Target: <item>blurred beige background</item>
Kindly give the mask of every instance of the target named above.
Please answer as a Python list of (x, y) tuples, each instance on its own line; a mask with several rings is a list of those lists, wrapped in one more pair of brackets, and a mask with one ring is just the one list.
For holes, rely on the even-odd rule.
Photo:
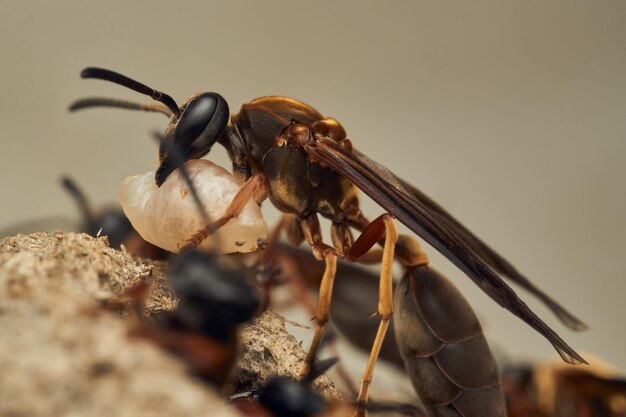
[[(430, 194), (545, 289), (592, 326), (585, 334), (570, 334), (534, 298), (521, 294), (576, 349), (593, 352), (625, 369), (626, 215), (626, 7), (625, 1), (366, 2), (362, 1), (225, 1), (221, 2), (125, 1), (88, 2), (80, 1), (4, 1), (0, 6), (0, 102), (2, 150), (0, 154), (0, 228), (52, 216), (77, 217), (76, 207), (59, 186), (58, 177), (66, 172), (78, 180), (97, 204), (114, 201), (118, 182), (127, 173), (152, 170), (157, 152), (147, 133), (166, 124), (161, 115), (102, 109), (71, 115), (65, 109), (72, 100), (93, 94), (141, 100), (141, 96), (109, 83), (79, 79), (81, 68), (92, 65), (115, 69), (173, 95), (179, 102), (195, 91), (219, 91), (236, 111), (242, 102), (264, 95), (288, 95), (305, 101), (343, 122), (356, 146)], [(452, 278), (477, 308), (493, 346), (514, 358), (545, 358), (555, 356), (550, 344), (524, 324), (491, 301), (454, 267), (431, 251), (434, 265)], [(372, 217), (381, 211), (367, 200), (364, 209)], [(226, 165), (224, 152), (215, 151), (217, 161)], [(265, 206), (269, 219), (277, 218), (272, 207)]]

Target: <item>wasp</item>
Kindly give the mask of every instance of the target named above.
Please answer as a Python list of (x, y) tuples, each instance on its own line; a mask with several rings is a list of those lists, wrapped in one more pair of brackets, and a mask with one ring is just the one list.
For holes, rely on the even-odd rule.
[(522, 363), (505, 366), (502, 376), (502, 384), (506, 396), (508, 415), (512, 417), (567, 417), (616, 417), (626, 415), (626, 378), (618, 373), (613, 366), (594, 356), (592, 366), (583, 368), (574, 368), (553, 360), (545, 363)]
[(244, 415), (263, 417), (319, 417), (348, 415), (344, 412), (350, 409), (341, 403), (330, 404), (310, 385), (314, 380), (337, 362), (337, 357), (316, 363), (299, 381), (287, 376), (274, 376), (269, 378), (260, 388), (235, 394), (229, 398)]
[[(251, 199), (262, 201), (267, 198), (281, 211), (287, 214), (277, 227), (284, 230), (292, 243), (307, 242), (316, 258), (325, 263), (316, 312), (316, 330), (302, 374), (306, 374), (312, 366), (330, 314), (331, 296), (339, 257), (353, 262), (362, 257), (378, 260), (381, 264), (378, 304), (379, 325), (357, 398), (357, 414), (364, 414), (375, 364), (393, 312), (392, 265), (395, 258), (407, 268), (407, 281), (413, 289), (421, 275), (429, 275), (428, 258), (414, 237), (397, 233), (396, 219), (445, 256), (496, 302), (523, 320), (547, 339), (567, 363), (578, 364), (587, 362), (532, 311), (503, 280), (500, 275), (512, 280), (538, 297), (571, 329), (580, 330), (587, 326), (534, 285), (511, 264), (420, 190), (363, 154), (354, 147), (344, 128), (336, 119), (325, 116), (309, 105), (294, 99), (277, 96), (260, 97), (242, 105), (239, 113), (230, 115), (228, 102), (216, 92), (196, 93), (179, 106), (171, 96), (121, 74), (106, 69), (90, 67), (82, 71), (82, 78), (107, 80), (151, 97), (156, 103), (142, 104), (105, 98), (90, 98), (77, 101), (71, 106), (71, 110), (102, 106), (161, 112), (170, 118), (159, 152), (159, 166), (155, 173), (154, 182), (159, 188), (184, 161), (203, 158), (216, 142), (225, 148), (232, 162), (234, 175), (245, 182), (223, 215), (193, 233), (178, 249), (183, 250), (195, 248), (230, 220), (237, 217), (245, 203)], [(388, 212), (373, 220), (367, 218), (359, 208), (358, 190), (362, 191)], [(323, 240), (319, 220), (320, 215), (331, 220), (331, 245)], [(184, 158), (174, 158), (168, 150), (174, 148)], [(401, 320), (418, 320), (410, 314), (403, 314)], [(443, 304), (434, 311), (454, 308)], [(454, 328), (460, 323), (449, 322), (444, 325)], [(470, 367), (467, 358), (458, 365)], [(351, 230), (357, 230), (360, 234), (355, 240)], [(405, 293), (415, 294), (415, 290), (405, 289)], [(383, 251), (373, 248), (380, 243)]]

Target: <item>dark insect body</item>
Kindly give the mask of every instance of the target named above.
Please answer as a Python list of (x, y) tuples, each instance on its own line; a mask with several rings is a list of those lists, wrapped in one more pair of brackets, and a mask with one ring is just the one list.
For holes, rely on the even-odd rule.
[(96, 210), (90, 204), (87, 196), (73, 179), (67, 176), (61, 177), (61, 183), (63, 187), (72, 197), (76, 202), (81, 214), (82, 220), (79, 230), (92, 236), (107, 236), (110, 246), (114, 248), (119, 248), (123, 245), (127, 252), (133, 255), (145, 258), (161, 260), (167, 258), (167, 252), (160, 248), (155, 246), (144, 240), (134, 228), (120, 207), (106, 207)]
[[(429, 414), (433, 416), (504, 416), (505, 408), (497, 363), (490, 351), (477, 318), (467, 301), (448, 279), (426, 265), (407, 268), (400, 282), (396, 284), (394, 303), (394, 319), (380, 351), (381, 358), (405, 369)], [(352, 264), (339, 262), (337, 272), (338, 278), (333, 291), (332, 322), (354, 345), (364, 350), (370, 347), (369, 341), (375, 337), (377, 329), (376, 322), (362, 319), (377, 307), (375, 301), (377, 276)], [(284, 245), (279, 249), (297, 260), (303, 277), (311, 286), (319, 285), (320, 267), (315, 264), (311, 256), (300, 249)]]
[[(288, 376), (272, 376), (258, 389), (234, 395), (231, 399), (241, 410), (245, 415), (256, 416), (289, 417), (320, 417), (329, 415), (329, 409), (341, 406), (337, 404), (332, 407), (325, 400), (311, 385), (315, 379), (324, 373), (337, 362), (337, 358), (331, 358), (317, 363), (298, 381)], [(252, 403), (241, 401), (253, 397), (256, 401)], [(347, 414), (343, 413), (332, 413), (338, 417)]]
[(409, 268), (396, 289), (394, 298), (396, 309), (395, 334), (398, 347), (413, 385), (424, 405), (432, 416), (468, 417), (479, 416), (504, 416), (506, 411), (497, 364), (488, 346), (477, 318), (467, 301), (448, 279), (426, 265)]
[[(362, 257), (377, 258), (381, 265), (378, 313), (381, 319), (357, 400), (359, 416), (364, 414), (374, 367), (393, 311), (391, 266), (395, 258), (408, 268), (405, 282), (410, 282), (413, 291), (406, 290), (398, 298), (396, 326), (407, 328), (440, 325), (434, 317), (450, 315), (448, 309), (467, 319), (442, 324), (450, 328), (444, 334), (467, 334), (468, 340), (447, 339), (436, 332), (432, 334), (410, 331), (397, 339), (410, 375), (415, 383), (419, 375), (429, 375), (434, 380), (438, 371), (415, 364), (416, 358), (406, 353), (426, 344), (443, 342), (456, 352), (448, 356), (434, 351), (422, 352), (435, 361), (450, 361), (447, 366), (461, 366), (460, 375), (481, 364), (487, 366), (479, 381), (457, 377), (457, 396), (470, 402), (491, 401), (492, 409), (503, 415), (500, 387), (493, 360), (471, 309), (446, 280), (429, 271), (427, 258), (413, 237), (398, 235), (394, 217), (439, 251), (464, 272), (491, 298), (520, 318), (549, 340), (564, 360), (570, 363), (585, 363), (584, 359), (570, 347), (530, 309), (498, 275), (503, 275), (535, 294), (570, 328), (581, 331), (586, 326), (531, 283), (509, 263), (422, 192), (356, 150), (338, 121), (324, 116), (309, 105), (296, 100), (277, 96), (261, 97), (243, 105), (239, 113), (231, 116), (226, 102), (218, 93), (204, 93), (192, 96), (179, 108), (170, 96), (115, 72), (98, 68), (86, 68), (81, 76), (111, 81), (150, 96), (162, 104), (144, 105), (97, 98), (81, 100), (72, 105), (72, 110), (96, 106), (120, 107), (161, 112), (171, 117), (159, 153), (160, 164), (155, 177), (157, 185), (163, 184), (171, 173), (186, 160), (204, 157), (216, 142), (225, 147), (232, 161), (234, 173), (246, 182), (225, 214), (191, 236), (180, 249), (194, 248), (221, 226), (237, 215), (243, 203), (252, 198), (261, 201), (268, 197), (275, 206), (286, 214), (279, 226), (293, 243), (308, 242), (317, 258), (325, 262), (316, 314), (317, 327), (303, 375), (311, 368), (329, 316), (331, 296), (338, 258), (355, 261)], [(421, 278), (434, 280), (442, 292), (452, 296), (452, 306), (445, 302), (431, 303), (433, 297), (422, 297), (415, 291)], [(370, 222), (359, 210), (357, 188), (389, 212)], [(322, 241), (318, 213), (331, 220), (332, 247)], [(454, 397), (445, 386), (433, 384), (429, 389), (441, 391), (432, 393), (435, 402), (445, 396), (446, 401)], [(483, 390), (474, 397), (458, 393), (458, 389), (468, 391), (476, 388)], [(382, 254), (370, 249), (378, 243), (383, 245)], [(351, 228), (361, 232), (357, 241), (352, 237)], [(477, 404), (467, 406), (464, 410), (474, 410)], [(173, 157), (171, 148), (183, 158)]]
[(108, 205), (95, 207), (90, 201), (89, 197), (74, 179), (68, 176), (62, 176), (60, 181), (63, 188), (75, 202), (80, 214), (79, 221), (63, 216), (53, 216), (35, 220), (31, 220), (0, 230), (0, 237), (10, 236), (20, 233), (31, 233), (41, 231), (47, 231), (51, 232), (57, 230), (85, 232), (93, 237), (106, 236), (111, 247), (120, 249), (123, 245), (128, 254), (145, 258), (159, 260), (166, 259), (168, 252), (144, 240), (134, 228), (119, 205)]
[(502, 383), (506, 398), (508, 417), (622, 417), (626, 415), (626, 378), (595, 357), (592, 366), (583, 368), (574, 368), (555, 361), (547, 363), (517, 365), (505, 367), (502, 373)]
[[(271, 377), (257, 389), (251, 391), (243, 392), (231, 396), (231, 400), (245, 416), (258, 417), (349, 417), (352, 413), (352, 407), (344, 401), (332, 401), (324, 399), (312, 384), (316, 378), (337, 362), (337, 358), (330, 358), (314, 364), (310, 371), (298, 380), (285, 376), (275, 376)], [(393, 402), (368, 404), (368, 411), (375, 413), (387, 413), (391, 412), (395, 415), (403, 415), (411, 417), (426, 417), (425, 413), (421, 408), (408, 404)]]
[(216, 257), (209, 253), (192, 250), (175, 256), (170, 266), (168, 275), (172, 287), (180, 300), (175, 310), (164, 313), (157, 318), (155, 327), (141, 328), (136, 334), (150, 339), (181, 358), (187, 363), (192, 373), (220, 388), (228, 388), (239, 349), (239, 326), (243, 323), (250, 321), (258, 311), (260, 302), (258, 294), (247, 282), (246, 278), (242, 272), (220, 265)]

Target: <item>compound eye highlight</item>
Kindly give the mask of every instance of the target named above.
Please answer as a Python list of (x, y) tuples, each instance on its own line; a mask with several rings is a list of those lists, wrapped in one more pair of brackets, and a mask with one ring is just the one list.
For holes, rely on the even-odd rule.
[(207, 139), (214, 142), (223, 131), (227, 125), (229, 116), (228, 107), (225, 101), (219, 94), (213, 93), (205, 93), (198, 96), (188, 103), (182, 115), (175, 132), (175, 143), (182, 145), (190, 145), (202, 136), (205, 140)]

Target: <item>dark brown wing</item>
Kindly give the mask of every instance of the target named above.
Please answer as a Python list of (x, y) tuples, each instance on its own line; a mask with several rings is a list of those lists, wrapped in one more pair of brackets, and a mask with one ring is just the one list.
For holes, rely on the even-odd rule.
[(523, 320), (550, 341), (565, 362), (576, 364), (587, 362), (569, 346), (527, 306), (505, 282), (492, 271), (485, 261), (480, 258), (466, 241), (443, 222), (436, 212), (431, 212), (426, 204), (418, 201), (417, 196), (412, 195), (390, 171), (384, 170), (391, 176), (384, 178), (378, 171), (381, 166), (363, 157), (358, 157), (343, 148), (335, 142), (318, 136), (317, 140), (305, 145), (305, 151), (313, 158), (349, 179), (361, 190), (410, 229), (445, 256), (472, 279), (483, 291), (499, 304)]
[(458, 221), (443, 208), (421, 191), (409, 183), (397, 177), (385, 167), (373, 161), (358, 151), (354, 151), (354, 155), (377, 174), (405, 193), (412, 197), (426, 209), (435, 216), (461, 239), (484, 261), (497, 272), (507, 277), (530, 292), (538, 298), (568, 327), (573, 330), (579, 331), (587, 329), (587, 325), (568, 311), (548, 295), (538, 288), (523, 275), (511, 264)]

